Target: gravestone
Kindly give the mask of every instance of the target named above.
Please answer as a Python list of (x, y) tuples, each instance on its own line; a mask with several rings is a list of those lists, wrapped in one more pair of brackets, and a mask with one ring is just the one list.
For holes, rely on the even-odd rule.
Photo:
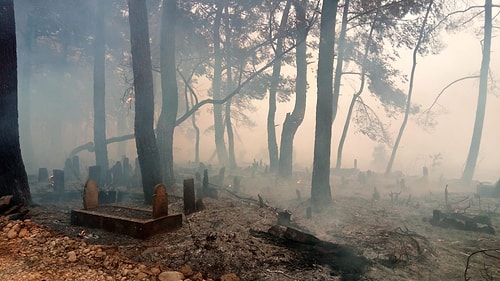
[(65, 161), (64, 167), (65, 179), (67, 181), (72, 181), (75, 179), (73, 171), (73, 163), (71, 159), (69, 158), (68, 157)]
[(95, 180), (93, 179), (88, 179), (84, 187), (83, 203), (84, 209), (88, 209), (95, 208), (98, 206), (98, 188)]
[(183, 191), (184, 209), (185, 215), (190, 214), (196, 211), (196, 206), (195, 202), (196, 202), (194, 186), (194, 180), (195, 179), (191, 178), (189, 179), (185, 179), (183, 185)]
[(59, 197), (63, 195), (65, 190), (65, 186), (64, 171), (62, 170), (54, 169), (53, 171), (54, 189), (54, 193), (56, 197)]
[(74, 156), (72, 160), (72, 166), (74, 175), (76, 179), (80, 179), (80, 169), (79, 156)]
[(87, 169), (89, 169), (89, 175), (88, 179), (93, 179), (96, 183), (96, 184), (100, 185), (101, 181), (101, 167), (98, 165), (94, 166), (91, 166)]
[(123, 185), (124, 180), (123, 179), (123, 169), (122, 165), (120, 161), (117, 161), (113, 167), (111, 169), (112, 178), (112, 182), (111, 186), (115, 187)]
[(163, 184), (160, 184), (156, 185), (155, 190), (153, 196), (153, 217), (154, 219), (168, 215), (168, 202), (166, 190), (165, 186)]
[(41, 183), (47, 183), (48, 181), (48, 169), (46, 168), (39, 168), (38, 175), (38, 182)]

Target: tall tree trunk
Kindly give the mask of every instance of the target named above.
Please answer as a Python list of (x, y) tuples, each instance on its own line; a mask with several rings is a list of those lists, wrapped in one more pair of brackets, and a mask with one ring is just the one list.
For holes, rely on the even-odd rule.
[[(222, 59), (220, 31), (223, 9), (222, 5), (217, 8), (216, 16), (214, 22), (213, 34), (214, 52), (214, 72), (212, 84), (212, 89), (213, 97), (216, 101), (221, 99)], [(224, 139), (224, 126), (222, 114), (222, 104), (215, 104), (213, 105), (215, 140), (216, 150), (219, 163), (222, 166), (226, 166), (228, 162), (228, 157)]]
[(231, 107), (232, 101), (231, 99), (226, 102), (225, 107), (225, 118), (226, 128), (228, 140), (229, 165), (230, 170), (236, 169), (237, 168), (237, 164), (235, 154), (234, 138), (234, 134), (231, 119)]
[(160, 159), (164, 182), (166, 183), (168, 190), (172, 190), (173, 185), (175, 182), (173, 164), (173, 140), (178, 107), (178, 92), (176, 75), (175, 52), (175, 47), (176, 5), (177, 1), (173, 0), (164, 0), (162, 9), (161, 32), (160, 62), (161, 72), (162, 106), (161, 113), (158, 122), (158, 146), (160, 154)]
[(153, 83), (152, 68), (150, 52), (148, 20), (146, 2), (142, 0), (128, 0), (129, 12), (130, 34), (132, 61), (132, 65), (134, 77), (135, 101), (135, 117), (134, 128), (137, 151), (141, 172), (144, 195), (146, 204), (151, 204), (154, 187), (158, 184), (162, 182), (159, 154), (153, 127), (154, 119), (154, 104)]
[(335, 72), (333, 88), (333, 103), (332, 124), (336, 118), (337, 110), (337, 106), (339, 98), (340, 93), (341, 81), (343, 70), (344, 55), (345, 51), (346, 34), (348, 19), (349, 6), (350, 0), (345, 0), (343, 11), (341, 27), (340, 34), (339, 34), (337, 47), (338, 49), (337, 54), (338, 52), (337, 58)]
[[(231, 28), (229, 18), (229, 11), (227, 5), (225, 8), (226, 17), (225, 18), (225, 34), (226, 74), (226, 92), (228, 96), (231, 92), (233, 87), (232, 66), (232, 46), (231, 42), (232, 38)], [(231, 118), (231, 107), (232, 99), (229, 99), (225, 105), (225, 120), (226, 130), (228, 139), (228, 143), (229, 171), (237, 168), (235, 153), (234, 140), (234, 136)]]
[(96, 33), (94, 51), (94, 70), (93, 75), (94, 91), (93, 96), (94, 118), (94, 141), (96, 165), (101, 166), (101, 179), (105, 179), (109, 164), (108, 159), (108, 154), (106, 142), (106, 124), (105, 101), (105, 27), (104, 23), (105, 13), (105, 1), (97, 1), (96, 6)]
[[(276, 172), (279, 166), (278, 157), (278, 149), (275, 124), (276, 107), (276, 96), (281, 73), (283, 46), (283, 39), (286, 26), (287, 26), (291, 1), (289, 0), (286, 4), (282, 14), (280, 25), (278, 30), (277, 41), (275, 49), (275, 56), (276, 58), (273, 64), (273, 69), (269, 91), (269, 105), (267, 121), (268, 144), (270, 172)], [(272, 34), (269, 35), (272, 39)]]
[(487, 98), (488, 78), (491, 50), (492, 22), (492, 0), (485, 0), (485, 10), (484, 33), (482, 59), (480, 73), (480, 79), (478, 100), (472, 138), (466, 163), (461, 180), (466, 183), (470, 183), (474, 175), (476, 165), (482, 136), (483, 125)]
[(392, 169), (393, 163), (395, 159), (396, 153), (407, 123), (411, 108), (411, 101), (413, 89), (413, 86), (415, 74), (417, 62), (417, 56), (424, 34), (424, 32), (428, 17), (433, 5), (433, 0), (430, 0), (424, 19), (421, 26), (417, 43), (413, 52), (413, 60), (411, 72), (410, 76), (410, 80), (408, 94), (406, 105), (404, 118), (394, 145), (392, 151), (388, 164), (386, 168), (385, 174), (388, 175), (390, 174)]
[(0, 168), (0, 196), (9, 195), (13, 195), (13, 202), (18, 203), (27, 204), (31, 203), (31, 196), (24, 164), (22, 159), (19, 138), (18, 109), (18, 96), (17, 85), (18, 81), (17, 72), (16, 33), (15, 25), (14, 6), (13, 0), (0, 0), (0, 45), (3, 49), (0, 53), (0, 62), (2, 66), (0, 69)]
[(281, 137), (279, 159), (279, 175), (286, 178), (292, 176), (293, 164), (293, 145), (295, 133), (296, 133), (304, 118), (306, 103), (307, 75), (307, 55), (306, 57), (307, 45), (306, 41), (307, 35), (307, 23), (305, 15), (305, 10), (307, 6), (307, 1), (295, 1), (294, 5), (296, 12), (297, 45), (296, 48), (296, 92), (294, 109), (291, 114), (287, 114), (283, 125)]
[[(337, 153), (336, 170), (341, 168), (343, 149), (350, 123), (354, 106), (357, 100), (363, 92), (365, 83), (366, 73), (366, 69), (365, 64), (366, 64), (370, 46), (372, 41), (373, 33), (376, 23), (378, 19), (378, 10), (374, 20), (372, 23), (367, 40), (365, 44), (365, 51), (363, 55), (363, 59), (361, 63), (361, 82), (358, 90), (353, 96), (351, 100), (346, 118), (341, 136), (338, 147)], [(340, 80), (337, 85), (337, 76), (336, 76), (334, 83), (334, 90), (335, 92), (335, 87), (340, 87)], [(344, 15), (347, 14), (348, 10), (344, 9)], [(341, 58), (339, 50), (339, 55), (338, 60), (342, 59)], [(343, 25), (345, 20), (347, 20), (347, 18), (344, 19), (343, 15)], [(346, 1), (344, 5), (348, 5), (348, 1)], [(338, 68), (337, 71), (336, 75), (338, 74)], [(340, 49), (340, 42), (339, 47)]]
[(330, 165), (331, 147), (333, 107), (338, 105), (333, 104), (333, 72), (335, 25), (338, 4), (339, 0), (324, 1), (322, 5), (320, 29), (319, 56), (318, 61), (317, 84), (317, 94), (316, 115), (315, 136), (311, 196), (311, 203), (316, 210), (320, 210), (324, 207), (332, 203), (332, 199), (330, 183)]

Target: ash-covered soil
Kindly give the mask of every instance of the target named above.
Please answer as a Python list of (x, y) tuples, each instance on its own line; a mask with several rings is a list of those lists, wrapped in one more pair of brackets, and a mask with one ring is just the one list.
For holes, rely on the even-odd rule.
[[(335, 204), (319, 213), (314, 212), (308, 220), (306, 211), (309, 206), (310, 182), (306, 175), (297, 175), (291, 180), (278, 180), (273, 176), (263, 175), (243, 175), (240, 190), (236, 191), (229, 185), (233, 178), (227, 177), (225, 187), (218, 187), (219, 198), (204, 198), (204, 210), (183, 217), (183, 227), (173, 232), (160, 234), (144, 240), (137, 239), (96, 229), (88, 229), (70, 224), (70, 210), (83, 207), (80, 198), (61, 202), (36, 202), (42, 205), (30, 209), (30, 220), (19, 222), (0, 220), (0, 280), (183, 280), (306, 280), (467, 280), (500, 280), (500, 245), (497, 236), (485, 233), (437, 227), (430, 224), (434, 208), (446, 211), (444, 185), (407, 179), (403, 189), (394, 180), (374, 176), (362, 185), (356, 177), (335, 178), (331, 186)], [(498, 199), (476, 197), (474, 188), (450, 184), (448, 203), (453, 207), (452, 211), (472, 215), (483, 214), (491, 217), (493, 227), (498, 233), (500, 222), (497, 210), (500, 203)], [(286, 210), (291, 213), (291, 224), (296, 229), (314, 234), (320, 240), (315, 243), (300, 243), (269, 230), (277, 224), (277, 212)], [(182, 192), (180, 188), (169, 197), (169, 213), (183, 213)], [(134, 189), (125, 205), (146, 208), (141, 202), (139, 191)], [(34, 189), (34, 199), (43, 200), (45, 191)], [(168, 272), (183, 273), (172, 279), (165, 279)], [(259, 206), (258, 194), (267, 206)], [(14, 230), (18, 231), (16, 237), (8, 237)]]

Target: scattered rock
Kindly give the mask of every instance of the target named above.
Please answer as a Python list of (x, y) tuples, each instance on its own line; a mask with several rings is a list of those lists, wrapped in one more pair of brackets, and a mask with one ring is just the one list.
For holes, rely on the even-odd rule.
[(71, 251), (67, 253), (68, 257), (68, 261), (71, 262), (76, 262), (77, 258), (75, 251)]
[(184, 280), (184, 276), (181, 272), (175, 271), (167, 271), (160, 273), (158, 276), (158, 280), (163, 281), (180, 281)]
[(7, 238), (9, 239), (13, 239), (17, 237), (18, 235), (17, 231), (13, 228), (9, 230), (7, 234)]
[(179, 270), (185, 277), (189, 277), (193, 275), (193, 271), (191, 265), (187, 264), (183, 264)]
[(139, 272), (136, 277), (137, 277), (137, 280), (142, 280), (148, 277), (148, 276), (147, 274), (143, 272)]
[(227, 274), (221, 276), (221, 281), (240, 281), (239, 277), (235, 274), (234, 273), (231, 273)]

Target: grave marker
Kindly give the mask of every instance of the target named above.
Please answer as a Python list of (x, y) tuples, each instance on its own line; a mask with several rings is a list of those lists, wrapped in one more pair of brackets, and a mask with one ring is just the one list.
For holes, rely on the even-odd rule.
[(153, 218), (157, 218), (161, 217), (169, 215), (168, 214), (168, 202), (166, 190), (165, 186), (163, 184), (160, 184), (156, 185), (155, 190), (153, 196)]
[(84, 209), (88, 209), (95, 208), (98, 206), (98, 188), (95, 180), (93, 179), (88, 179), (84, 187), (83, 203)]

